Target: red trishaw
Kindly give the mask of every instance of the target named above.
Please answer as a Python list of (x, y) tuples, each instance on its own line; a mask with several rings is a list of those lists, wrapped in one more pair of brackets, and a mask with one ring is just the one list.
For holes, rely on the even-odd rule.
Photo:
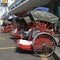
[(11, 30), (15, 28), (15, 25), (13, 24), (17, 24), (15, 22), (15, 18), (17, 18), (17, 16), (13, 15), (12, 15), (8, 18), (9, 19), (4, 21), (4, 26), (1, 30), (1, 32), (6, 32), (6, 33), (11, 31)]
[[(34, 51), (34, 53), (38, 56), (42, 57), (43, 54), (43, 57), (47, 57), (53, 54), (53, 53), (55, 49), (56, 45), (55, 36), (54, 38), (55, 32), (54, 33), (55, 27), (55, 23), (59, 20), (57, 19), (59, 18), (54, 15), (48, 12), (42, 11), (41, 11), (35, 10), (37, 11), (31, 11), (28, 13), (32, 15), (31, 16), (32, 16), (34, 20), (31, 20), (28, 15), (27, 17), (24, 17), (24, 19), (26, 22), (28, 26), (27, 27), (29, 26), (29, 29), (27, 31), (23, 31), (23, 33), (21, 33), (18, 35), (16, 33), (12, 33), (14, 37), (15, 36), (17, 35), (18, 37), (19, 35), (19, 39), (17, 41), (17, 46), (23, 50), (30, 50)], [(26, 27), (25, 26), (25, 28), (26, 28)], [(19, 33), (19, 32), (18, 31), (18, 33)], [(14, 34), (15, 34), (16, 35), (14, 35)], [(24, 39), (24, 37), (25, 37), (25, 38)]]

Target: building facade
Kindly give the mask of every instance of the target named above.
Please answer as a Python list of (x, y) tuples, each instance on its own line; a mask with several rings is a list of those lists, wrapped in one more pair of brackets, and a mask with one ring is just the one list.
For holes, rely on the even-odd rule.
[[(7, 8), (15, 2), (15, 0), (0, 0), (0, 7), (1, 5), (0, 10), (0, 18), (2, 18), (4, 16), (8, 15), (9, 9)], [(6, 3), (7, 5), (8, 6), (5, 5)]]
[[(52, 0), (46, 0), (48, 1), (42, 0), (10, 0), (12, 1), (8, 0), (8, 5), (7, 9), (8, 7), (7, 12), (5, 11), (3, 15), (2, 19), (7, 19), (10, 15), (15, 14), (21, 13), (25, 11), (29, 11), (34, 9), (34, 8), (42, 6), (47, 4)], [(14, 1), (13, 2), (13, 3), (10, 2)], [(5, 10), (6, 10), (6, 9), (5, 8)]]

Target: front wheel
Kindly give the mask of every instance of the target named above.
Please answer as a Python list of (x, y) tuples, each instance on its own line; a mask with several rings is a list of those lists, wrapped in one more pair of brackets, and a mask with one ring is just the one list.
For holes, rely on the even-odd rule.
[(53, 53), (55, 49), (56, 45), (55, 42), (56, 44), (54, 37), (48, 33), (39, 33), (41, 34), (37, 34), (35, 38), (33, 39), (32, 44), (33, 50), (36, 55), (40, 57), (48, 57), (53, 54)]

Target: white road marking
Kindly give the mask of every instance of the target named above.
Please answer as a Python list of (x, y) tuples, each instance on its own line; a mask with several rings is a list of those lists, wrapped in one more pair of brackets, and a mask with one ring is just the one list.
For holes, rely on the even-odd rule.
[(4, 48), (0, 48), (0, 50), (6, 50), (11, 49), (15, 49), (17, 47), (2, 47)]

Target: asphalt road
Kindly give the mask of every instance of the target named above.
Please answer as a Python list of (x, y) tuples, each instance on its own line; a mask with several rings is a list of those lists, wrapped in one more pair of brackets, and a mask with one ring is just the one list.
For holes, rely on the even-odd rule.
[(0, 33), (0, 60), (41, 60), (41, 58), (34, 56), (31, 51), (23, 51), (21, 50), (16, 48), (16, 44), (13, 38), (12, 40), (11, 37), (8, 33)]
[(0, 31), (0, 60), (54, 60), (52, 56), (48, 58), (44, 58), (36, 57), (33, 53), (32, 51), (22, 51), (22, 50), (17, 48), (16, 44), (15, 39), (11, 39), (11, 35), (10, 37), (9, 33), (1, 33)]

